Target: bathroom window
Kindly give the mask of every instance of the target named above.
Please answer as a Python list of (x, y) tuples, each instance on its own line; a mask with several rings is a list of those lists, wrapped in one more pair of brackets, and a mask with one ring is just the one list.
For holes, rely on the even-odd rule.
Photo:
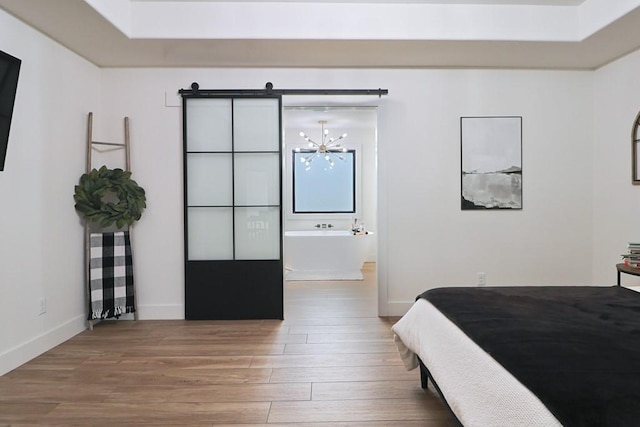
[(309, 152), (300, 152), (292, 151), (293, 159), (292, 177), (293, 187), (293, 214), (356, 213), (356, 150), (349, 150), (343, 153), (331, 154), (330, 158), (331, 162), (322, 157), (317, 157), (309, 164), (303, 161), (309, 156)]

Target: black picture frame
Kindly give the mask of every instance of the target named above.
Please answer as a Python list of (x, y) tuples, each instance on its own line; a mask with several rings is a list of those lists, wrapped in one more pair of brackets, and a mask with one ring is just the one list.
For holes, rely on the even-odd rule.
[(461, 163), (461, 210), (522, 210), (522, 116), (476, 116), (476, 117), (460, 117)]
[(637, 158), (640, 156), (640, 150), (638, 146), (640, 143), (640, 110), (634, 120), (631, 131), (632, 157), (632, 185), (640, 185), (640, 172), (639, 168), (640, 164), (640, 159)]

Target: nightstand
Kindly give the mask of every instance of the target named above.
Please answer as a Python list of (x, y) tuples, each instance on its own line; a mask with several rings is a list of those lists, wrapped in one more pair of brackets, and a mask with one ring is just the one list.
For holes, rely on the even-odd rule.
[(640, 276), (640, 268), (636, 267), (632, 267), (627, 265), (623, 263), (618, 263), (620, 264), (616, 264), (617, 274), (617, 286), (621, 286), (621, 273), (623, 273), (635, 276)]

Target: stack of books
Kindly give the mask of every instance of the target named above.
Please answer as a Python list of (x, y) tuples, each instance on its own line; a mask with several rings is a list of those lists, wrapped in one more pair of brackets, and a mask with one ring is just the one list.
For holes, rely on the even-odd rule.
[(633, 267), (640, 268), (640, 243), (634, 242), (628, 242), (628, 248), (627, 253), (623, 254), (622, 256), (624, 264)]

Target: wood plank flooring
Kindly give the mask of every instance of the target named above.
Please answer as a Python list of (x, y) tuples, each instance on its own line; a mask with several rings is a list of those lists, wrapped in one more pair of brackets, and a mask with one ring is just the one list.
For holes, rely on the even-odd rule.
[(285, 321), (106, 321), (62, 344), (0, 378), (0, 426), (96, 426), (117, 425), (121, 426), (314, 427), (448, 427), (452, 425), (447, 411), (435, 392), (421, 390), (418, 371), (407, 372), (403, 367), (392, 339), (390, 327), (396, 319), (381, 319), (376, 316), (375, 264), (366, 264), (364, 281), (321, 282), (286, 282)]

